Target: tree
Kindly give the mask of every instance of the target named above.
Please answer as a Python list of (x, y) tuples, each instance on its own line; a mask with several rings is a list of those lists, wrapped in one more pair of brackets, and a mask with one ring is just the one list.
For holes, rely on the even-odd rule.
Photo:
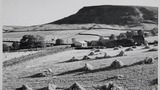
[(117, 40), (117, 36), (116, 38), (115, 34), (111, 34), (109, 37), (110, 40)]
[(120, 33), (120, 35), (118, 37), (119, 40), (123, 39), (127, 39), (127, 37), (126, 33)]
[(6, 44), (3, 44), (3, 51), (10, 51), (10, 47)]
[(157, 36), (158, 34), (158, 29), (153, 28), (155, 29), (151, 30), (151, 34), (154, 36)]
[(126, 33), (127, 38), (131, 39), (132, 37), (132, 33), (128, 31)]
[(144, 37), (147, 37), (151, 35), (148, 33), (144, 33)]
[(64, 44), (64, 40), (60, 39), (57, 39), (56, 41), (56, 45), (63, 45)]
[(135, 36), (139, 34), (135, 31), (131, 31), (132, 36)]
[(138, 35), (144, 36), (144, 31), (143, 30), (139, 30), (137, 31)]
[(32, 48), (36, 48), (41, 47), (39, 48), (45, 47), (46, 43), (45, 45), (45, 41), (43, 37), (38, 35), (34, 36), (35, 35), (24, 35), (20, 41), (20, 43), (19, 47), (25, 49)]
[(19, 43), (17, 42), (13, 42), (12, 46), (14, 50), (20, 49), (19, 48)]

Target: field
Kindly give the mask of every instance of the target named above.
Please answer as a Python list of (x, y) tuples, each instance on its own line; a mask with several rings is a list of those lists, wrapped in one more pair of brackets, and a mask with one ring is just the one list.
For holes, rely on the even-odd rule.
[(15, 58), (16, 58), (27, 55), (32, 54), (38, 52), (36, 51), (28, 51), (26, 52), (9, 52), (3, 53), (3, 61), (9, 60)]
[(82, 41), (86, 40), (89, 41), (94, 40), (98, 40), (99, 38), (99, 36), (89, 35), (78, 35), (79, 33), (84, 34), (93, 34), (105, 36), (108, 36), (112, 34), (118, 35), (119, 33), (126, 32), (126, 31), (113, 30), (105, 29), (95, 29), (91, 30), (70, 30), (54, 31), (38, 31), (22, 32), (17, 32), (7, 33), (3, 33), (3, 40), (12, 40), (10, 41), (14, 40), (12, 39), (20, 41), (21, 38), (25, 35), (40, 35), (44, 37), (45, 37), (46, 41), (49, 41), (54, 38), (59, 38), (63, 39), (66, 44), (68, 42), (69, 43), (73, 42), (71, 40), (72, 38), (76, 38), (77, 41)]
[[(121, 61), (126, 65), (129, 65), (134, 63), (140, 61), (144, 60), (146, 57), (150, 56), (154, 58), (158, 58), (158, 52), (156, 51), (149, 52), (148, 49), (144, 49), (143, 50), (144, 46), (140, 46), (138, 47), (132, 51), (126, 51), (124, 52), (128, 55), (126, 56), (109, 58), (105, 59), (95, 59), (79, 61), (71, 62), (64, 62), (70, 59), (74, 56), (75, 56), (75, 58), (81, 59), (84, 55), (88, 55), (91, 51), (92, 50), (70, 50), (50, 55), (45, 56), (28, 61), (17, 64), (12, 66), (4, 67), (3, 70), (3, 90), (12, 90), (16, 88), (21, 87), (22, 84), (27, 84), (35, 90), (45, 87), (50, 83), (57, 85), (60, 89), (68, 87), (75, 82), (79, 83), (88, 90), (95, 90), (92, 86), (102, 85), (110, 81), (111, 81), (122, 87), (126, 90), (150, 90), (153, 85), (150, 83), (154, 80), (158, 78), (158, 61), (159, 60), (155, 59), (153, 64), (149, 64), (135, 65), (118, 69), (106, 69), (105, 67), (109, 66), (113, 61), (117, 59)], [(114, 56), (118, 54), (121, 50), (124, 50), (128, 47), (124, 47), (119, 50), (113, 50), (113, 48), (103, 49), (101, 49), (101, 54), (91, 56), (91, 58), (95, 58), (97, 56), (103, 56), (106, 51), (107, 55)], [(49, 68), (53, 71), (53, 75), (45, 77), (27, 77), (41, 72), (47, 69), (48, 68)], [(90, 72), (76, 71), (76, 69), (83, 67), (85, 63), (88, 63), (94, 66), (94, 70)], [(116, 75), (124, 75), (124, 78), (120, 79), (111, 78)], [(156, 46), (151, 46), (151, 48), (159, 48)]]
[[(158, 78), (158, 51), (147, 51), (150, 49), (144, 49), (144, 46), (139, 46), (131, 51), (124, 51), (128, 56), (114, 57), (122, 50), (124, 50), (129, 47), (124, 47), (119, 50), (113, 50), (113, 48), (101, 49), (99, 50), (102, 52), (96, 55), (90, 56), (91, 60), (84, 60), (72, 62), (65, 62), (74, 57), (77, 59), (82, 59), (84, 56), (89, 54), (92, 50), (89, 49), (85, 50), (75, 50), (71, 48), (66, 49), (66, 46), (54, 46), (40, 52), (38, 51), (25, 52), (3, 53), (3, 60), (7, 65), (3, 67), (3, 90), (14, 90), (15, 88), (19, 88), (23, 84), (27, 84), (35, 90), (41, 90), (41, 88), (46, 87), (49, 83), (57, 85), (59, 89), (63, 89), (69, 86), (75, 82), (79, 83), (88, 90), (96, 90), (92, 86), (102, 85), (111, 81), (127, 90), (150, 90), (155, 84), (151, 83)], [(82, 41), (86, 40), (87, 41), (96, 40), (100, 39), (98, 35), (106, 36), (110, 36), (112, 34), (119, 35), (117, 34), (126, 32), (126, 30), (116, 30), (116, 28), (127, 29), (124, 27), (104, 25), (99, 26), (107, 29), (96, 29), (86, 30), (80, 29), (83, 25), (78, 27), (78, 29), (76, 25), (60, 27), (59, 25), (51, 26), (53, 25), (46, 25), (42, 26), (33, 26), (29, 29), (25, 27), (23, 31), (30, 30), (26, 32), (17, 32), (3, 33), (3, 39), (14, 39), (21, 40), (22, 36), (27, 34), (32, 35), (39, 35), (44, 36), (46, 40), (50, 40), (54, 38), (59, 38), (63, 39), (67, 43), (72, 43), (71, 39), (74, 38), (78, 41)], [(109, 69), (107, 68), (113, 61), (117, 59), (124, 63), (127, 67), (116, 69)], [(147, 57), (151, 57), (155, 58), (153, 64), (131, 65), (132, 64), (143, 60)], [(42, 72), (48, 68), (52, 70), (54, 74), (44, 77), (37, 77), (33, 75), (37, 74)], [(84, 71), (77, 71), (77, 69), (84, 67), (85, 63), (91, 64), (95, 68), (91, 71), (86, 72)], [(148, 42), (153, 42), (154, 40), (158, 40), (158, 36), (153, 37), (149, 37), (145, 38)], [(95, 59), (95, 57), (100, 57), (104, 56), (104, 52), (105, 53), (113, 58)], [(62, 30), (44, 31), (44, 29), (49, 30), (53, 28), (54, 26), (58, 29), (69, 28), (66, 30)], [(124, 77), (122, 79), (112, 78), (117, 75), (123, 75)], [(36, 28), (42, 31), (31, 31)], [(134, 27), (133, 25), (132, 29), (138, 29), (141, 27)], [(158, 46), (153, 46), (152, 44), (151, 48), (158, 48)], [(90, 28), (93, 24), (84, 27)], [(76, 26), (77, 30), (67, 30), (75, 28)], [(108, 29), (108, 28), (117, 27), (114, 29)], [(18, 31), (22, 29), (17, 29)], [(8, 44), (12, 45), (9, 42)], [(153, 26), (155, 25), (150, 25)]]
[(83, 34), (92, 34), (104, 36), (110, 36), (112, 34), (119, 35), (121, 33), (125, 33), (126, 31), (117, 30), (103, 29), (92, 29), (94, 30), (89, 30), (85, 32), (80, 33)]

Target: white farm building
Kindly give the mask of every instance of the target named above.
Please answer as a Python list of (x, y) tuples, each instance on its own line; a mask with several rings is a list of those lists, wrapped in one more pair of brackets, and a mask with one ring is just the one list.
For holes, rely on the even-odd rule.
[(87, 42), (83, 41), (75, 41), (74, 43), (75, 47), (87, 47), (87, 45), (88, 47)]

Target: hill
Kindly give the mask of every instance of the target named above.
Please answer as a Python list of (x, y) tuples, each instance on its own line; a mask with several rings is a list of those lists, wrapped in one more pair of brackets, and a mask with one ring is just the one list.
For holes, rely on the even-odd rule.
[(131, 24), (135, 24), (143, 22), (152, 22), (157, 23), (158, 19), (158, 8), (154, 7), (149, 7), (131, 6), (118, 6), (105, 5), (101, 6), (94, 6), (84, 7), (81, 9), (75, 14), (68, 17), (66, 17), (60, 20), (49, 23), (52, 24), (84, 24), (88, 23), (105, 24), (116, 24), (120, 25)]
[(40, 25), (26, 26), (3, 26), (3, 32), (14, 32), (31, 31), (35, 31), (60, 30), (82, 30), (80, 29), (86, 30), (94, 28), (103, 28), (126, 29), (145, 29), (150, 30), (156, 26), (157, 26), (158, 20), (158, 8), (156, 7), (149, 7), (131, 6), (115, 6), (107, 5), (104, 5), (100, 6), (92, 6), (84, 7), (77, 12), (77, 13), (59, 20), (52, 22)]

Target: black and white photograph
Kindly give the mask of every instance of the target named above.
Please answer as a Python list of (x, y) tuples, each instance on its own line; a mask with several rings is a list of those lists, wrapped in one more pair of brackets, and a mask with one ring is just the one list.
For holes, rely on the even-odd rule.
[(159, 7), (146, 1), (144, 5), (134, 3), (143, 3), (143, 1), (123, 4), (123, 0), (118, 2), (110, 2), (106, 0), (2, 0), (3, 9), (2, 40), (2, 90), (158, 90), (158, 25), (158, 13)]

